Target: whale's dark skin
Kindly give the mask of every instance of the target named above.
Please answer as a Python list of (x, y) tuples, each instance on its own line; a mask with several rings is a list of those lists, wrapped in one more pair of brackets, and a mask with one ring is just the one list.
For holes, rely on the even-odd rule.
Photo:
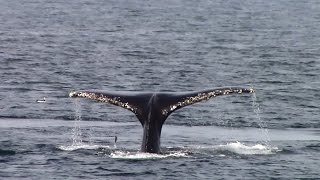
[(189, 105), (218, 96), (232, 94), (252, 93), (255, 91), (251, 88), (247, 89), (238, 87), (224, 87), (226, 88), (221, 88), (190, 92), (150, 92), (118, 91), (114, 92), (106, 91), (84, 90), (71, 92), (68, 96), (73, 97), (79, 97), (91, 99), (111, 104), (122, 107), (131, 111), (136, 115), (143, 128), (143, 139), (141, 147), (141, 152), (156, 153), (161, 153), (160, 148), (160, 139), (162, 127), (165, 121), (170, 114), (176, 110)]

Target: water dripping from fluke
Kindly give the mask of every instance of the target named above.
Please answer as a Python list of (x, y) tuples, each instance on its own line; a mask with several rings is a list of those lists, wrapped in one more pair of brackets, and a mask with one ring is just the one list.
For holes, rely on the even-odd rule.
[(271, 141), (270, 139), (268, 127), (265, 121), (263, 121), (260, 114), (261, 114), (260, 107), (259, 103), (257, 101), (256, 92), (253, 92), (251, 98), (252, 96), (252, 107), (256, 118), (258, 122), (257, 122), (261, 131), (263, 135), (263, 144), (264, 144), (269, 147), (271, 147), (270, 142)]
[(84, 132), (83, 134), (83, 130), (87, 130), (81, 128), (82, 115), (82, 111), (81, 104), (79, 99), (74, 99), (73, 103), (75, 108), (74, 125), (74, 126), (71, 131), (71, 141), (72, 141), (70, 145), (63, 145), (56, 147), (59, 149), (65, 151), (72, 151), (80, 149), (95, 150), (100, 149), (116, 149), (117, 147), (116, 142), (117, 144), (118, 137), (116, 136), (105, 136), (114, 138), (114, 147), (112, 148), (110, 146), (106, 145), (98, 144), (94, 144), (94, 142), (92, 138), (93, 136), (93, 129), (91, 128), (89, 129), (88, 136), (88, 140), (83, 139), (83, 137), (86, 137)]
[(90, 148), (90, 145), (88, 144), (84, 144), (82, 138), (81, 121), (82, 120), (81, 115), (81, 105), (79, 101), (79, 99), (74, 99), (73, 103), (74, 105), (75, 112), (74, 121), (74, 126), (71, 131), (71, 138), (72, 142), (71, 145), (63, 146), (63, 145), (58, 147), (58, 149), (66, 151), (71, 151), (79, 149), (86, 149)]
[(74, 126), (72, 130), (72, 145), (70, 146), (77, 146), (82, 145), (82, 137), (81, 126), (80, 124), (82, 119), (81, 116), (81, 105), (78, 99), (75, 99), (74, 103), (75, 111), (75, 117)]

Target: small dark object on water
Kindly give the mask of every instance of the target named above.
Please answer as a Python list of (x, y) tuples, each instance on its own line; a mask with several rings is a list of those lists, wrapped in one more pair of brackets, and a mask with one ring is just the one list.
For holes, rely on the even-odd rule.
[(43, 97), (43, 99), (37, 99), (36, 102), (38, 103), (42, 103), (46, 102), (46, 97)]

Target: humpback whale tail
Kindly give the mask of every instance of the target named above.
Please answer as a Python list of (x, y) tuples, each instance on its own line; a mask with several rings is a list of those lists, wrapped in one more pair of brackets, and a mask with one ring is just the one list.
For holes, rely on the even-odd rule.
[(169, 115), (175, 111), (186, 106), (215, 97), (230, 94), (254, 93), (254, 89), (250, 88), (251, 89), (236, 87), (225, 87), (227, 88), (208, 89), (208, 90), (189, 92), (143, 92), (121, 91), (112, 92), (110, 91), (103, 91), (87, 90), (70, 92), (69, 97), (77, 97), (86, 98), (122, 107), (133, 112), (140, 122), (143, 128), (143, 140), (141, 148), (141, 152), (160, 153), (160, 139), (162, 126)]

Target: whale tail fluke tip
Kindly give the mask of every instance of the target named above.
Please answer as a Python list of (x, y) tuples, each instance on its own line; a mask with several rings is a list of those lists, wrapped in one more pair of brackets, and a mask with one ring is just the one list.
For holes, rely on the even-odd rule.
[(72, 91), (69, 93), (69, 97), (77, 97), (77, 93), (78, 94), (76, 91)]
[(255, 89), (253, 88), (251, 88), (249, 89), (250, 93), (255, 93)]

